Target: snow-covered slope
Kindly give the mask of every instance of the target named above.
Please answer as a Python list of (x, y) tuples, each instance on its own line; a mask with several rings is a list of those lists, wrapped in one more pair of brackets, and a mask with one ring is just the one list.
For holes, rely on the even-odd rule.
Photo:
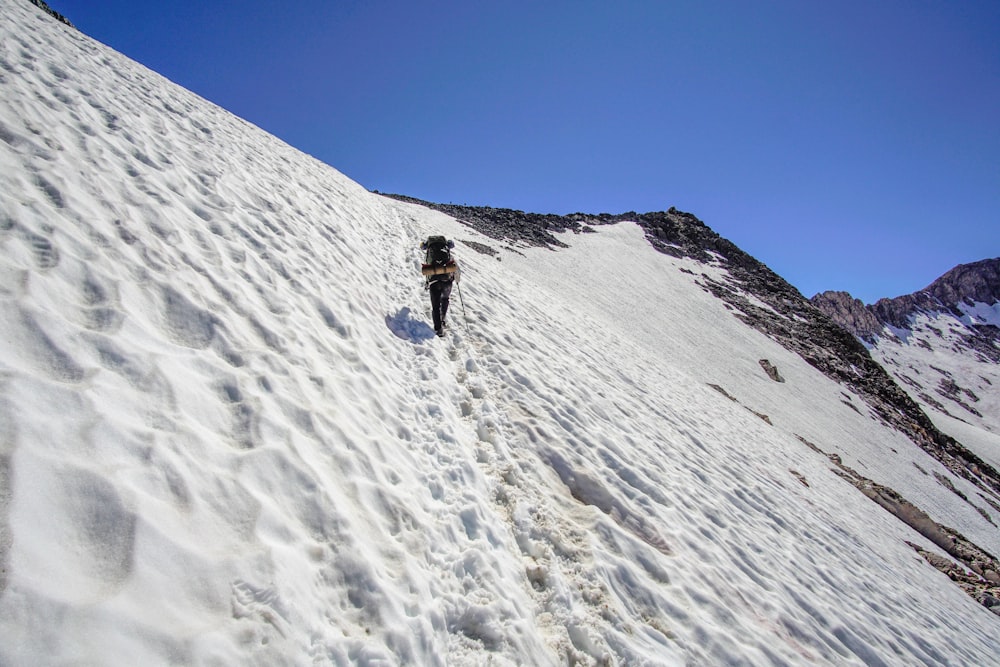
[[(872, 346), (872, 354), (923, 408), (939, 429), (957, 439), (993, 467), (1000, 469), (1000, 348), (995, 341), (1000, 321), (1000, 302), (957, 303), (955, 310), (936, 310), (913, 313), (904, 329), (888, 325)], [(1000, 513), (1000, 505), (993, 501), (990, 509), (995, 517)]]
[(991, 350), (969, 345), (969, 341), (983, 338), (974, 332), (975, 327), (1000, 327), (1000, 301), (989, 304), (980, 302), (972, 304), (958, 303), (959, 314), (944, 310), (914, 313), (905, 329), (888, 326), (872, 347), (872, 353), (898, 380), (933, 419), (938, 427), (972, 448), (976, 453), (995, 467), (1000, 467), (1000, 364), (1000, 346)]
[[(1000, 552), (998, 529), (934, 478), (950, 474), (902, 435), (870, 419), (856, 397), (742, 322), (697, 284), (723, 269), (657, 253), (632, 222), (563, 237), (569, 249), (501, 248), (497, 258), (471, 249), (497, 244), (440, 213), (375, 196), (335, 171), (16, 0), (0, 0), (0, 445), (0, 661), (4, 664), (416, 664), (425, 665), (692, 664), (998, 664), (998, 619), (915, 554), (905, 540), (936, 552), (934, 545), (857, 492), (806, 440), (902, 495), (990, 551)], [(417, 244), (431, 232), (457, 237), (465, 277), (446, 340), (429, 337)], [(770, 380), (759, 360), (775, 365), (785, 382)], [(956, 488), (976, 497), (964, 480), (949, 478)]]

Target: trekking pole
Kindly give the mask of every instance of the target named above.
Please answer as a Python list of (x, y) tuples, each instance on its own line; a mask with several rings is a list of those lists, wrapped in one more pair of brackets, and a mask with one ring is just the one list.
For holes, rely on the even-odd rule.
[(463, 315), (465, 322), (467, 331), (471, 336), (471, 331), (469, 325), (467, 314), (464, 303), (460, 287), (460, 281), (455, 283), (457, 289), (460, 301), (463, 311)]

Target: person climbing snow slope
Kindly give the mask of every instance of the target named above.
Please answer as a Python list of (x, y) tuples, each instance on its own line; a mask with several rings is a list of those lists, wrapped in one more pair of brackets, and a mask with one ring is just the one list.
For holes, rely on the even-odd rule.
[(457, 263), (452, 256), (451, 251), (454, 247), (454, 242), (443, 236), (430, 236), (420, 246), (425, 252), (425, 259), (422, 265), (422, 273), (426, 279), (426, 289), (430, 291), (433, 325), (435, 332), (439, 337), (444, 335), (447, 313), (449, 306), (452, 287), (455, 282), (460, 279), (460, 271)]

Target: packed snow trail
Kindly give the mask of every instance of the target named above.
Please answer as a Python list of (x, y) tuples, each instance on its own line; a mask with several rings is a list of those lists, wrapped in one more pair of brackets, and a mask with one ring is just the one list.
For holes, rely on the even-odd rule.
[[(914, 555), (903, 539), (926, 543), (829, 471), (827, 461), (793, 437), (799, 434), (875, 472), (889, 470), (949, 519), (995, 540), (976, 513), (933, 487), (923, 491), (913, 465), (940, 470), (899, 436), (845, 407), (841, 389), (731, 316), (687, 274), (717, 270), (657, 255), (630, 222), (567, 239), (569, 250), (509, 249), (427, 209), (384, 199), (268, 135), (16, 0), (0, 0), (0, 461), (0, 662), (7, 664), (661, 665), (666, 664), (988, 664), (997, 657), (996, 619)], [(418, 242), (431, 233), (502, 247), (499, 260), (459, 246), (469, 330), (453, 314), (449, 339), (420, 340), (427, 298), (421, 287)], [(609, 248), (631, 271), (614, 277), (590, 270), (595, 248)], [(778, 364), (789, 383), (770, 384), (755, 362), (766, 355)], [(742, 403), (733, 402), (708, 385), (717, 383)], [(772, 415), (773, 427), (743, 406)], [(899, 450), (884, 462), (875, 448)]]

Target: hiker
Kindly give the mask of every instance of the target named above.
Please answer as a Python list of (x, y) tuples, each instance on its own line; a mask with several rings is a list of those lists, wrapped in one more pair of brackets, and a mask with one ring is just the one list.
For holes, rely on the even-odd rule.
[(436, 336), (443, 337), (446, 324), (446, 317), (449, 306), (452, 287), (455, 281), (460, 279), (460, 273), (458, 265), (452, 257), (451, 250), (454, 246), (454, 242), (442, 236), (430, 236), (420, 245), (426, 254), (421, 273), (426, 277), (426, 288), (430, 293), (433, 323)]

